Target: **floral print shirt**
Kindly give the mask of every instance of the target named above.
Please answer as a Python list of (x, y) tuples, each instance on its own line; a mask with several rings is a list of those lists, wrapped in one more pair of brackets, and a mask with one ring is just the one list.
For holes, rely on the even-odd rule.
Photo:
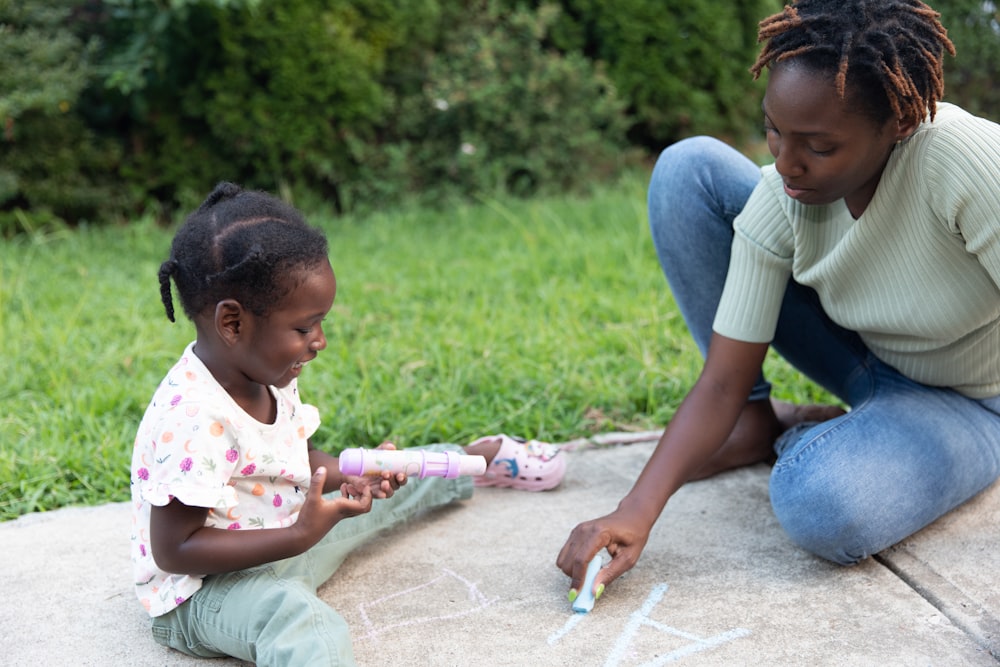
[(148, 613), (153, 617), (168, 613), (200, 589), (203, 577), (167, 573), (155, 565), (149, 537), (151, 507), (167, 505), (174, 497), (187, 505), (210, 508), (205, 526), (236, 531), (289, 526), (295, 522), (311, 478), (307, 441), (320, 425), (317, 408), (300, 402), (296, 380), (283, 388), (269, 387), (277, 403), (277, 416), (273, 424), (262, 424), (242, 410), (195, 355), (192, 342), (158, 387), (140, 424), (134, 445), (131, 469), (132, 520), (131, 553), (136, 594)]

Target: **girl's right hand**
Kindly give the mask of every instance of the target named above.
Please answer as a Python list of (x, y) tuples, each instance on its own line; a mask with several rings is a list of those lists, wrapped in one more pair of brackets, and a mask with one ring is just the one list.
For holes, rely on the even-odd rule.
[(310, 487), (295, 523), (288, 527), (256, 530), (233, 530), (205, 525), (209, 510), (203, 507), (185, 505), (175, 498), (165, 506), (154, 506), (151, 511), (150, 526), (150, 541), (156, 564), (167, 572), (201, 575), (235, 571), (299, 555), (317, 543), (342, 519), (366, 513), (372, 508), (373, 497), (370, 488), (360, 489), (357, 494), (328, 500), (322, 496), (328, 469), (319, 466), (311, 479)]
[(307, 535), (317, 541), (342, 519), (360, 515), (369, 512), (372, 506), (373, 498), (371, 489), (367, 487), (355, 488), (356, 495), (347, 494), (342, 485), (342, 496), (334, 499), (325, 499), (322, 493), (328, 470), (321, 466), (314, 472), (306, 498), (295, 524)]

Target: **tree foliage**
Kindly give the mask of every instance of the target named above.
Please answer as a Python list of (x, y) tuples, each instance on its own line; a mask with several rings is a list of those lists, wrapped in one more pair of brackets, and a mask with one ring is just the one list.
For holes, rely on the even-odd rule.
[[(503, 189), (525, 194), (579, 189), (613, 175), (635, 151), (653, 152), (682, 137), (706, 132), (737, 142), (754, 136), (763, 82), (753, 82), (747, 70), (757, 53), (757, 20), (781, 8), (779, 0), (453, 0), (0, 0), (0, 234), (61, 220), (72, 222), (132, 216), (152, 207), (166, 217), (194, 206), (216, 181), (226, 179), (338, 210), (380, 206), (414, 195), (439, 202)], [(959, 55), (946, 63), (946, 98), (982, 115), (999, 118), (1000, 17), (993, 0), (936, 0)]]
[[(625, 146), (623, 105), (612, 83), (599, 67), (579, 54), (564, 54), (544, 46), (549, 29), (560, 11), (553, 4), (535, 12), (522, 9), (501, 13), (494, 5), (469, 6), (461, 24), (443, 34), (438, 48), (424, 53), (410, 82), (396, 88), (392, 107), (375, 143), (356, 142), (351, 146), (363, 170), (355, 186), (361, 198), (392, 196), (393, 192), (375, 190), (401, 183), (406, 191), (418, 191), (431, 198), (442, 198), (453, 192), (467, 195), (502, 190), (524, 195), (577, 190), (615, 170)], [(385, 182), (378, 177), (382, 172), (392, 174)]]
[(655, 150), (691, 134), (725, 135), (737, 141), (746, 138), (759, 112), (758, 94), (763, 88), (747, 74), (756, 54), (757, 20), (781, 7), (779, 0), (737, 0), (721, 3), (710, 0), (560, 0), (564, 11), (553, 31), (553, 42), (561, 49), (583, 52), (588, 58), (607, 63), (609, 74), (629, 106), (631, 126), (629, 136), (633, 143)]
[(956, 57), (945, 61), (945, 100), (957, 103), (972, 112), (1000, 121), (1000, 89), (996, 84), (1000, 79), (1000, 10), (993, 0), (946, 0), (931, 3), (942, 15), (941, 19), (956, 47)]
[(79, 113), (79, 102), (84, 91), (95, 81), (94, 62), (97, 44), (93, 38), (79, 35), (71, 29), (74, 8), (78, 3), (68, 0), (0, 0), (0, 124), (0, 232), (50, 223), (54, 220), (87, 218), (96, 214), (113, 196), (109, 178), (90, 174), (116, 164), (120, 154), (115, 144), (98, 138)]

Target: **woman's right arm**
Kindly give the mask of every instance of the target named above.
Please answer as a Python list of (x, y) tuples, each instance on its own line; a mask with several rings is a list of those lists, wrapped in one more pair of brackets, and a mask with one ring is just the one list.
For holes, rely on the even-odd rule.
[(588, 563), (601, 548), (606, 548), (613, 559), (597, 576), (594, 587), (609, 583), (635, 565), (644, 547), (651, 529), (672, 494), (690, 478), (726, 441), (747, 401), (750, 392), (759, 374), (769, 344), (746, 343), (713, 334), (705, 364), (698, 379), (681, 404), (634, 485), (612, 514), (576, 525), (557, 558), (557, 565), (572, 579), (571, 588), (577, 591), (582, 584)]
[(325, 468), (315, 473), (296, 523), (288, 527), (253, 530), (229, 530), (205, 526), (208, 508), (185, 505), (175, 498), (164, 506), (153, 506), (150, 521), (150, 537), (153, 557), (158, 567), (172, 573), (205, 575), (239, 570), (298, 555), (314, 545), (340, 520), (368, 512), (372, 503), (371, 488), (363, 488), (359, 496), (326, 500), (322, 495), (326, 472)]

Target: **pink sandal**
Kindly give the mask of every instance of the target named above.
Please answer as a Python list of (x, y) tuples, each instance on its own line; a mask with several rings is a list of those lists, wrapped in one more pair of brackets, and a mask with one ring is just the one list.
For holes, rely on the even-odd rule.
[(500, 448), (483, 475), (475, 478), (475, 486), (487, 487), (511, 488), (530, 491), (542, 491), (551, 489), (559, 485), (563, 478), (567, 467), (567, 457), (558, 446), (534, 440), (525, 440), (501, 434), (477, 439), (472, 445), (493, 439), (501, 439)]

